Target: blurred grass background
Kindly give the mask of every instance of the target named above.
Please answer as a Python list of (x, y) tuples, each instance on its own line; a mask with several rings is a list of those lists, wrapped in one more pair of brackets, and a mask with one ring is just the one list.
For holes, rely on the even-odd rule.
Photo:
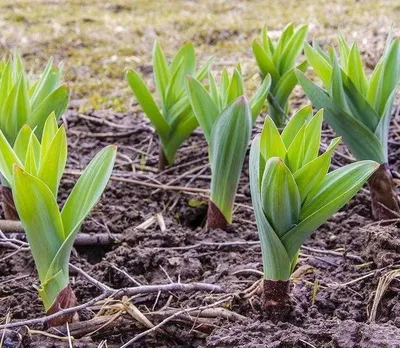
[(251, 54), (251, 42), (258, 34), (262, 26), (267, 24), (271, 34), (278, 33), (290, 20), (296, 24), (310, 23), (309, 39), (316, 37), (322, 45), (332, 42), (339, 28), (349, 39), (358, 38), (367, 61), (372, 67), (380, 53), (387, 33), (393, 24), (395, 33), (399, 35), (400, 17), (400, 0), (361, 0), (357, 1), (343, 0), (330, 1), (314, 0), (249, 0), (245, 1), (211, 0), (200, 1), (190, 0), (175, 0), (163, 1), (141, 0), (126, 1), (118, 0), (105, 1), (87, 0), (34, 0), (12, 1), (0, 0), (0, 54), (5, 55), (17, 47), (27, 63), (27, 67), (36, 71), (41, 70), (49, 56), (54, 56), (57, 62), (64, 61), (66, 78), (72, 89), (72, 98), (82, 111), (111, 108), (117, 111), (124, 111), (132, 100), (131, 94), (124, 79), (123, 72), (126, 67), (139, 68), (147, 78), (151, 76), (151, 58), (152, 46), (155, 39), (160, 41), (167, 55), (172, 54), (184, 42), (190, 40), (195, 44), (199, 60), (204, 61), (213, 54), (216, 58), (215, 70), (220, 70), (224, 65), (233, 66), (240, 61), (250, 85), (258, 83), (257, 68)]

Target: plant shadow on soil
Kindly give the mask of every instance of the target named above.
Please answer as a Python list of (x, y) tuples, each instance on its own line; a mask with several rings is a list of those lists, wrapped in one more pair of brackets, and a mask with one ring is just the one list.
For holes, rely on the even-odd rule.
[[(350, 254), (358, 255), (363, 261), (303, 250), (298, 267), (307, 265), (313, 268), (294, 282), (293, 295), (295, 306), (287, 322), (275, 324), (264, 320), (247, 300), (235, 299), (230, 305), (232, 310), (246, 317), (243, 321), (210, 320), (211, 325), (190, 326), (179, 320), (167, 323), (164, 334), (151, 334), (136, 343), (132, 347), (348, 347), (400, 347), (400, 290), (395, 280), (380, 303), (376, 323), (368, 323), (368, 312), (380, 277), (399, 262), (399, 224), (382, 226), (372, 222), (368, 194), (362, 190), (346, 207), (336, 214), (306, 241), (306, 246), (322, 250), (335, 250), (343, 247)], [(253, 275), (234, 275), (235, 271), (242, 269), (262, 269), (260, 247), (254, 244), (237, 246), (215, 247), (210, 246), (179, 250), (173, 248), (188, 246), (204, 242), (217, 243), (241, 241), (257, 241), (257, 232), (252, 211), (248, 180), (248, 164), (246, 160), (239, 191), (238, 204), (231, 230), (207, 231), (203, 226), (206, 205), (189, 204), (191, 199), (201, 204), (202, 197), (169, 191), (161, 191), (143, 186), (111, 181), (98, 205), (82, 227), (84, 233), (116, 233), (122, 242), (114, 245), (79, 247), (73, 255), (72, 262), (103, 283), (116, 288), (134, 286), (133, 281), (114, 267), (121, 269), (142, 284), (168, 283), (170, 279), (185, 282), (206, 282), (223, 285), (229, 293), (239, 293), (253, 284), (258, 278)], [(194, 168), (207, 165), (207, 150), (203, 137), (197, 131), (179, 152), (175, 167), (160, 175), (145, 170), (157, 167), (157, 143), (147, 120), (138, 115), (104, 112), (94, 115), (136, 130), (132, 135), (125, 137), (95, 137), (93, 133), (110, 132), (110, 127), (99, 125), (80, 117), (76, 110), (70, 109), (67, 114), (69, 144), (69, 168), (82, 169), (103, 146), (113, 142), (119, 146), (119, 155), (115, 168), (115, 175), (129, 174), (135, 179), (151, 182), (150, 177), (165, 183)], [(31, 254), (21, 251), (9, 257), (11, 251), (3, 248), (0, 252), (0, 318), (10, 314), (13, 321), (43, 316), (43, 307), (32, 284), (38, 284)], [(98, 332), (89, 338), (75, 339), (73, 347), (97, 347), (102, 340), (107, 340), (108, 347), (118, 347), (145, 329), (132, 320)], [(213, 302), (213, 296), (204, 293), (188, 294), (178, 293), (171, 297), (170, 307), (185, 308)], [(38, 334), (30, 335), (25, 328), (20, 328), (24, 347), (66, 347), (68, 343)], [(74, 290), (81, 304), (99, 294), (97, 289), (80, 276), (72, 273)], [(163, 232), (156, 223), (144, 230), (135, 227), (158, 212), (163, 214), (167, 230)], [(392, 154), (391, 168), (399, 168), (400, 145), (392, 128), (390, 149)], [(65, 200), (77, 178), (65, 174), (59, 196), (61, 203)], [(156, 295), (146, 295), (135, 299), (135, 305), (144, 312), (155, 304)], [(209, 173), (208, 169), (189, 185), (195, 187), (207, 188), (209, 184)], [(170, 294), (161, 294), (155, 308), (162, 308), (168, 301)], [(323, 133), (325, 144), (334, 135), (325, 124)], [(336, 154), (332, 165), (344, 165), (347, 160)], [(184, 186), (192, 177), (188, 175), (172, 184)], [(134, 173), (129, 158), (140, 158)], [(92, 318), (92, 312), (82, 311), (81, 320)], [(254, 130), (258, 133), (262, 122), (261, 117)], [(360, 278), (344, 287), (339, 285)], [(44, 329), (40, 325), (33, 329)]]

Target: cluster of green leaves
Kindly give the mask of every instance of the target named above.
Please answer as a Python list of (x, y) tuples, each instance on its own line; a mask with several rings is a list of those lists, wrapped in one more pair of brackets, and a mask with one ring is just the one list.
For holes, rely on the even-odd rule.
[(126, 77), (131, 88), (138, 102), (158, 133), (164, 154), (170, 165), (173, 164), (176, 151), (184, 140), (189, 136), (198, 125), (197, 121), (192, 112), (186, 91), (186, 76), (194, 76), (201, 81), (206, 77), (212, 62), (211, 58), (199, 71), (196, 71), (196, 58), (193, 45), (188, 43), (181, 47), (169, 64), (167, 62), (164, 54), (158, 42), (155, 42), (153, 50), (153, 69), (156, 88), (159, 98), (160, 107), (158, 106), (139, 73), (133, 70), (126, 71)]
[(64, 126), (58, 128), (55, 113), (51, 113), (44, 125), (41, 143), (32, 129), (27, 125), (23, 126), (17, 136), (14, 147), (11, 147), (4, 134), (0, 130), (0, 171), (12, 189), (14, 201), (32, 252), (38, 272), (41, 285), (39, 293), (47, 310), (51, 307), (58, 295), (69, 283), (69, 259), (75, 237), (83, 221), (100, 197), (110, 177), (116, 154), (116, 146), (109, 146), (99, 152), (89, 164), (77, 182), (60, 212), (57, 203), (57, 196), (60, 180), (65, 168), (67, 157), (67, 139)]
[(268, 98), (269, 107), (268, 112), (278, 127), (283, 127), (286, 123), (286, 118), (289, 111), (289, 97), (294, 88), (297, 83), (297, 79), (294, 70), (296, 68), (304, 72), (308, 66), (306, 61), (296, 66), (296, 61), (303, 50), (304, 43), (308, 30), (308, 26), (304, 25), (295, 29), (292, 23), (289, 23), (283, 31), (278, 41), (274, 42), (268, 35), (266, 25), (262, 30), (259, 40), (254, 40), (252, 45), (255, 58), (258, 64), (262, 78), (269, 74), (272, 80), (270, 92)]
[(325, 90), (313, 83), (300, 71), (296, 71), (298, 79), (309, 98), (316, 108), (325, 108), (325, 118), (334, 130), (340, 135), (354, 156), (358, 159), (370, 159), (382, 163), (386, 163), (388, 158), (388, 139), (390, 119), (397, 86), (400, 82), (400, 39), (393, 40), (389, 37), (383, 55), (377, 64), (369, 80), (364, 71), (360, 54), (356, 43), (349, 45), (340, 34), (339, 39), (340, 56), (338, 57), (333, 46), (326, 54), (315, 42), (312, 48), (309, 44), (305, 44), (305, 53), (308, 61), (323, 83)]
[(229, 224), (232, 220), (232, 209), (246, 152), (250, 138), (252, 126), (262, 107), (269, 89), (270, 81), (269, 75), (265, 78), (263, 83), (253, 96), (249, 102), (243, 97), (244, 91), (242, 76), (239, 69), (235, 69), (230, 78), (225, 69), (221, 76), (221, 86), (217, 86), (214, 76), (210, 72), (208, 77), (209, 83), (208, 89), (194, 78), (188, 78), (188, 94), (195, 115), (208, 143), (212, 177), (210, 199), (218, 208)]
[(26, 75), (21, 57), (15, 52), (11, 58), (0, 66), (0, 128), (10, 144), (13, 145), (16, 138), (22, 126), (27, 124), (34, 128), (37, 136), (40, 140), (44, 124), (50, 113), (54, 112), (57, 119), (62, 115), (68, 105), (69, 97), (69, 90), (67, 86), (61, 83), (62, 73), (62, 69), (54, 67), (51, 58), (38, 80), (31, 83)]
[(298, 252), (303, 242), (317, 228), (342, 207), (361, 187), (379, 165), (373, 161), (362, 161), (354, 163), (328, 173), (332, 155), (341, 138), (334, 139), (323, 154), (319, 155), (320, 140), (323, 115), (322, 109), (313, 117), (311, 107), (304, 107), (291, 118), (281, 135), (271, 118), (267, 117), (261, 134), (256, 137), (252, 143), (250, 155), (250, 183), (252, 200), (261, 244), (265, 278), (273, 280), (288, 280), (296, 264)]

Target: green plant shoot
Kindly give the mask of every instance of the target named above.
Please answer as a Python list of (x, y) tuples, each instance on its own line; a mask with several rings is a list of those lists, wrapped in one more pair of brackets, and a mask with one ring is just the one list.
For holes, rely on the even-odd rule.
[(360, 53), (356, 43), (349, 45), (340, 34), (339, 39), (339, 57), (332, 46), (327, 55), (315, 42), (312, 48), (309, 44), (305, 44), (305, 54), (310, 64), (324, 85), (325, 90), (313, 83), (300, 71), (296, 72), (299, 81), (311, 101), (316, 107), (325, 109), (325, 118), (332, 128), (341, 136), (351, 152), (358, 160), (369, 159), (381, 163), (380, 167), (369, 180), (371, 194), (373, 215), (377, 219), (388, 219), (397, 217), (400, 211), (399, 204), (399, 199), (395, 191), (391, 173), (388, 164), (388, 144), (389, 126), (396, 90), (400, 80), (400, 39), (393, 40), (389, 37), (383, 54), (369, 79), (363, 68)]
[(286, 124), (286, 119), (289, 112), (289, 97), (297, 83), (297, 80), (294, 71), (295, 68), (305, 71), (307, 67), (307, 62), (305, 61), (296, 66), (296, 62), (303, 50), (304, 42), (308, 32), (308, 26), (304, 25), (295, 29), (293, 24), (291, 23), (286, 26), (277, 42), (274, 42), (268, 35), (266, 26), (264, 26), (259, 39), (254, 40), (252, 46), (254, 56), (258, 64), (260, 73), (263, 78), (268, 74), (271, 76), (271, 86), (268, 98), (268, 113), (280, 129)]
[[(18, 135), (13, 148), (9, 144), (2, 132), (0, 132), (0, 171), (12, 188), (15, 204), (32, 252), (39, 277), (40, 283), (39, 293), (48, 314), (54, 313), (63, 308), (72, 307), (76, 304), (76, 299), (72, 290), (69, 286), (69, 259), (75, 237), (78, 232), (83, 221), (90, 212), (100, 197), (110, 177), (116, 154), (116, 146), (109, 146), (99, 152), (89, 164), (77, 182), (60, 212), (57, 203), (57, 196), (60, 180), (65, 167), (67, 155), (67, 141), (64, 126), (58, 128), (54, 112), (48, 118), (45, 124), (41, 144), (29, 126), (23, 126)], [(70, 315), (61, 317), (51, 325), (56, 325), (69, 321), (73, 317)]]
[(289, 304), (289, 280), (296, 264), (299, 250), (304, 241), (322, 224), (350, 200), (378, 167), (376, 162), (367, 160), (354, 163), (328, 173), (332, 155), (341, 138), (334, 138), (324, 154), (319, 155), (321, 128), (323, 113), (322, 109), (313, 117), (311, 107), (307, 106), (296, 113), (288, 123), (281, 135), (271, 118), (267, 117), (261, 134), (253, 140), (250, 155), (250, 184), (252, 200), (261, 245), (264, 270), (264, 309), (280, 315)]
[[(40, 141), (45, 123), (50, 113), (54, 112), (56, 118), (59, 119), (64, 112), (68, 104), (69, 98), (69, 90), (67, 86), (61, 83), (62, 73), (62, 69), (54, 68), (51, 58), (37, 80), (31, 82), (26, 75), (22, 61), (19, 55), (15, 52), (13, 56), (0, 67), (0, 129), (10, 145), (13, 146), (22, 127), (27, 125), (34, 129), (37, 137)], [(0, 176), (0, 181), (3, 186), (2, 190), (3, 194), (3, 208), (6, 219), (14, 220), (18, 219), (12, 197), (11, 191), (7, 184), (7, 180)]]
[[(194, 113), (203, 131), (209, 147), (209, 159), (211, 166), (211, 186), (210, 199), (207, 217), (207, 224), (209, 228), (223, 228), (232, 221), (232, 209), (246, 152), (250, 138), (252, 126), (252, 110), (249, 103), (243, 96), (229, 101), (228, 105), (222, 111), (219, 103), (230, 89), (214, 89), (212, 81), (208, 90), (198, 81), (193, 78), (188, 78), (188, 92)], [(255, 118), (261, 108), (260, 103), (254, 102), (252, 107), (259, 110), (253, 114)], [(233, 75), (239, 76), (237, 72)], [(268, 80), (264, 83), (268, 85)]]
[(174, 161), (175, 155), (177, 150), (183, 141), (185, 141), (198, 125), (197, 121), (192, 112), (185, 88), (185, 80), (186, 76), (194, 76), (201, 81), (206, 77), (212, 62), (211, 58), (199, 71), (196, 71), (196, 58), (193, 45), (190, 43), (183, 45), (168, 65), (161, 47), (158, 42), (155, 42), (153, 50), (153, 68), (156, 90), (159, 97), (159, 107), (158, 105), (138, 72), (133, 70), (126, 71), (126, 78), (138, 102), (146, 115), (150, 120), (157, 132), (160, 139), (160, 156), (159, 165), (160, 169), (164, 169), (166, 165), (172, 165)]

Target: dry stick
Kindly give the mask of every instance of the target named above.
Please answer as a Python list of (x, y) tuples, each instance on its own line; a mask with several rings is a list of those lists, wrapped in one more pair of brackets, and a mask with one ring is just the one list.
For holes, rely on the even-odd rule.
[(114, 123), (105, 119), (101, 119), (96, 117), (91, 116), (82, 114), (78, 114), (77, 117), (80, 118), (90, 121), (94, 122), (100, 125), (106, 125), (114, 128), (123, 129), (131, 129), (132, 127), (133, 126), (122, 125)]
[[(115, 243), (119, 243), (118, 238), (108, 233), (89, 234), (87, 233), (79, 233), (76, 238), (74, 242), (74, 246), (78, 246), (101, 245), (109, 245)], [(1, 226), (0, 229), (4, 231), (8, 239), (12, 239), (26, 242), (26, 234), (23, 232), (5, 231)], [(18, 227), (17, 231), (22, 231)], [(0, 220), (0, 227), (2, 224)], [(7, 221), (6, 219), (2, 221)]]
[(64, 315), (73, 313), (84, 309), (93, 305), (102, 300), (109, 297), (116, 298), (124, 296), (132, 296), (140, 294), (145, 294), (161, 292), (182, 291), (186, 292), (197, 291), (224, 292), (223, 288), (221, 286), (204, 283), (190, 283), (186, 284), (180, 283), (169, 283), (171, 284), (151, 285), (144, 285), (136, 287), (132, 287), (119, 289), (113, 289), (105, 290), (102, 294), (83, 304), (73, 307), (65, 309), (51, 315), (45, 317), (21, 321), (8, 324), (0, 325), (0, 329), (11, 328), (23, 326), (27, 326), (37, 324), (44, 324), (49, 321)]
[(200, 311), (206, 309), (214, 307), (223, 303), (232, 298), (230, 294), (228, 297), (223, 298), (223, 299), (216, 302), (208, 305), (190, 308), (181, 310), (173, 314), (169, 317), (165, 319), (161, 322), (152, 328), (147, 330), (136, 336), (132, 339), (120, 347), (122, 348), (126, 348), (143, 337), (156, 330), (157, 330), (176, 317), (180, 316), (185, 313), (190, 314), (191, 311), (194, 310)]

